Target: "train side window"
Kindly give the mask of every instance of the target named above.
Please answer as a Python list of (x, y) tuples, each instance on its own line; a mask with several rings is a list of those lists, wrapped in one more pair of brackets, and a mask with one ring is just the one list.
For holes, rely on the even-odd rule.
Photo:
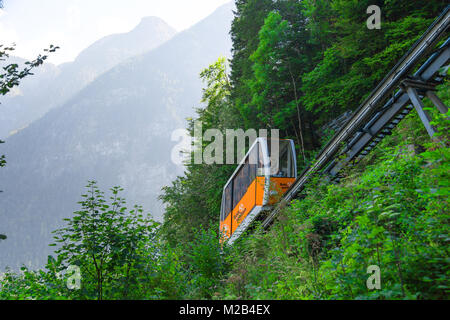
[(240, 169), (238, 173), (237, 173), (233, 182), (233, 209), (244, 196), (248, 189), (251, 184), (255, 178), (255, 166), (250, 164), (248, 156), (243, 165)]
[(244, 189), (243, 182), (244, 173), (245, 165), (243, 165), (240, 169), (238, 173), (237, 173), (233, 182), (233, 203), (232, 208), (236, 207), (237, 203), (241, 200), (242, 196), (242, 190)]
[(224, 204), (224, 194), (223, 192), (221, 201), (220, 216), (220, 221), (223, 221), (223, 216), (224, 212), (223, 208)]
[(225, 214), (226, 214), (225, 210), (225, 206), (226, 202), (225, 199), (225, 191), (222, 196), (221, 207), (220, 217), (221, 221), (224, 221), (226, 217)]
[(258, 158), (259, 147), (259, 143), (257, 143), (250, 152), (249, 157), (249, 167), (250, 181), (249, 179), (250, 185), (256, 177), (257, 176)]
[(230, 212), (231, 214), (232, 208), (232, 183), (231, 183), (225, 188), (224, 197), (224, 221)]
[(261, 145), (259, 142), (257, 145), (257, 176), (260, 177), (261, 177), (265, 176), (264, 171), (264, 157), (262, 151)]

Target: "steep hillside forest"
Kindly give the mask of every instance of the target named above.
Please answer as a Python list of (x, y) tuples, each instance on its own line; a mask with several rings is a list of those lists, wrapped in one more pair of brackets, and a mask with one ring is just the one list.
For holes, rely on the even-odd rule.
[[(66, 226), (54, 231), (56, 253), (42, 270), (6, 271), (1, 282), (0, 299), (395, 299), (448, 299), (450, 287), (450, 218), (448, 205), (450, 165), (449, 124), (448, 115), (442, 115), (425, 99), (439, 131), (434, 140), (430, 139), (416, 112), (412, 111), (389, 136), (355, 167), (345, 169), (339, 183), (327, 182), (317, 176), (290, 206), (286, 206), (268, 231), (257, 226), (231, 247), (219, 245), (219, 217), (223, 187), (237, 166), (231, 165), (187, 164), (185, 174), (166, 184), (161, 197), (166, 206), (164, 221), (158, 224), (139, 206), (127, 207), (120, 187), (104, 190), (91, 180), (80, 200), (78, 211), (65, 221)], [(355, 110), (447, 5), (447, 1), (361, 0), (236, 0), (235, 16), (231, 27), (232, 59), (219, 58), (199, 72), (204, 87), (196, 118), (188, 120), (188, 131), (194, 136), (194, 120), (202, 121), (204, 129), (280, 129), (280, 137), (295, 140), (299, 173), (312, 162), (319, 151), (335, 132), (327, 124), (346, 112)], [(368, 6), (376, 4), (382, 9), (382, 29), (368, 30), (366, 23)], [(367, 289), (367, 267), (376, 264), (381, 271), (381, 289)], [(437, 94), (446, 105), (450, 105), (450, 92), (447, 79), (438, 89)], [(78, 266), (82, 279), (76, 277), (72, 266)]]

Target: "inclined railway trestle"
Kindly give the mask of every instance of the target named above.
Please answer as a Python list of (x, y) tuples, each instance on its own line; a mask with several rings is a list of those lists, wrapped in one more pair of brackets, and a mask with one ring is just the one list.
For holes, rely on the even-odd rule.
[[(303, 190), (306, 184), (314, 174), (320, 173), (334, 179), (339, 179), (339, 173), (343, 168), (358, 162), (365, 156), (396, 127), (400, 121), (406, 117), (411, 110), (416, 110), (429, 135), (433, 137), (436, 131), (431, 122), (431, 117), (425, 109), (422, 100), (426, 96), (441, 113), (447, 113), (448, 108), (434, 93), (436, 85), (441, 84), (446, 75), (438, 72), (449, 63), (450, 55), (450, 37), (438, 49), (430, 53), (439, 41), (444, 38), (449, 28), (450, 14), (449, 5), (423, 35), (411, 48), (388, 74), (318, 155), (314, 164), (307, 168), (303, 172), (274, 209), (263, 222), (263, 227), (269, 227), (279, 211)], [(413, 69), (428, 56), (428, 60), (411, 76)]]

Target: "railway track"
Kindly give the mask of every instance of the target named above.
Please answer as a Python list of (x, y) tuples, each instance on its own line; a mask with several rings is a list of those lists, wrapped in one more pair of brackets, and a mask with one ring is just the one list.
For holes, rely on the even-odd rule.
[[(440, 69), (448, 63), (450, 58), (450, 37), (436, 51), (435, 48), (438, 42), (446, 37), (450, 22), (450, 7), (449, 5), (421, 37), (399, 61), (394, 67), (353, 114), (350, 118), (321, 151), (312, 165), (305, 169), (274, 209), (267, 215), (262, 224), (264, 228), (269, 227), (279, 212), (302, 191), (313, 175), (317, 173), (325, 174), (334, 179), (338, 178), (338, 174), (342, 169), (359, 161), (365, 156), (394, 129), (408, 114), (411, 110), (415, 108), (431, 137), (434, 133), (434, 129), (430, 123), (430, 118), (424, 109), (421, 100), (426, 95), (440, 111), (445, 113), (448, 109), (433, 92), (434, 87), (443, 81), (443, 77), (438, 74)], [(426, 62), (412, 75), (413, 70), (427, 57)]]

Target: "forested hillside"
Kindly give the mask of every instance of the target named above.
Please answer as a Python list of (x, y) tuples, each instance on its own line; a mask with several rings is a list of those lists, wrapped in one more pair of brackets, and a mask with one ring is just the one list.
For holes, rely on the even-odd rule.
[[(415, 113), (365, 162), (347, 174), (340, 184), (312, 184), (305, 193), (307, 198), (297, 201), (281, 215), (269, 232), (244, 237), (231, 264), (232, 271), (223, 267), (225, 283), (208, 292), (209, 297), (259, 299), (447, 298), (448, 284), (448, 186), (448, 135), (442, 136), (445, 143), (432, 144)], [(237, 12), (232, 26), (233, 54), (230, 79), (224, 71), (225, 64), (220, 61), (203, 74), (208, 85), (204, 98), (209, 105), (198, 113), (204, 128), (280, 128), (282, 137), (295, 139), (300, 173), (314, 159), (314, 155), (333, 133), (321, 128), (345, 112), (355, 110), (398, 60), (422, 34), (446, 5), (444, 1), (377, 1), (383, 13), (381, 30), (368, 30), (366, 24), (366, 10), (372, 1), (237, 1)], [(197, 234), (189, 231), (200, 226), (217, 231), (222, 188), (235, 168), (228, 166), (193, 165), (172, 186), (165, 189), (164, 199), (168, 205), (163, 228), (164, 237), (173, 245), (196, 240)], [(383, 290), (369, 292), (366, 286), (367, 267), (374, 264), (383, 266)], [(448, 106), (448, 82), (440, 88), (439, 94)], [(412, 147), (426, 152), (419, 154), (407, 152)], [(442, 132), (447, 132), (448, 125), (443, 119)]]
[[(314, 160), (315, 155), (333, 133), (321, 128), (344, 112), (355, 110), (398, 60), (423, 33), (445, 6), (445, 1), (425, 1), (406, 4), (402, 1), (382, 1), (378, 3), (382, 8), (383, 22), (381, 30), (368, 30), (366, 25), (368, 1), (236, 1), (237, 11), (232, 26), (233, 54), (229, 79), (223, 62), (219, 61), (202, 74), (208, 87), (203, 98), (208, 106), (199, 112), (198, 120), (202, 121), (204, 131), (210, 128), (244, 128), (278, 128), (282, 138), (294, 139), (297, 149), (299, 173)], [(231, 166), (191, 165), (188, 169), (185, 177), (181, 177), (166, 189), (164, 198), (168, 206), (165, 218), (168, 238), (175, 242), (180, 242), (191, 236), (190, 229), (199, 225), (207, 227), (217, 225), (217, 215), (220, 210), (222, 188), (235, 168)]]
[[(162, 224), (155, 223), (138, 207), (131, 210), (122, 202), (120, 188), (112, 188), (110, 198), (102, 193), (92, 181), (80, 201), (81, 207), (54, 236), (59, 249), (55, 257), (49, 257), (46, 269), (38, 272), (24, 270), (24, 276), (12, 272), (5, 274), (0, 298), (103, 299), (448, 299), (449, 281), (449, 169), (448, 116), (432, 110), (433, 120), (440, 133), (431, 140), (414, 110), (371, 154), (356, 166), (343, 172), (339, 184), (317, 178), (281, 213), (268, 232), (256, 227), (231, 247), (219, 244), (219, 217), (223, 187), (235, 169), (234, 165), (186, 164), (185, 173), (163, 188), (162, 199), (166, 206)], [(230, 62), (221, 57), (199, 73), (204, 85), (202, 100), (203, 106), (189, 122), (188, 129), (194, 137), (194, 120), (202, 121), (203, 129), (280, 129), (280, 137), (295, 140), (299, 173), (314, 161), (315, 155), (335, 132), (326, 125), (345, 112), (354, 111), (447, 5), (447, 1), (353, 0), (236, 0), (235, 16), (231, 26), (232, 56)], [(66, 287), (67, 276), (58, 278), (57, 273), (71, 265), (81, 267), (81, 290), (71, 290)], [(382, 29), (368, 29), (366, 8), (375, 3), (382, 11)], [(369, 290), (366, 285), (367, 269), (372, 264), (381, 268), (381, 290)], [(437, 94), (446, 105), (450, 104), (448, 80), (438, 87)], [(100, 258), (104, 266), (97, 266)]]

